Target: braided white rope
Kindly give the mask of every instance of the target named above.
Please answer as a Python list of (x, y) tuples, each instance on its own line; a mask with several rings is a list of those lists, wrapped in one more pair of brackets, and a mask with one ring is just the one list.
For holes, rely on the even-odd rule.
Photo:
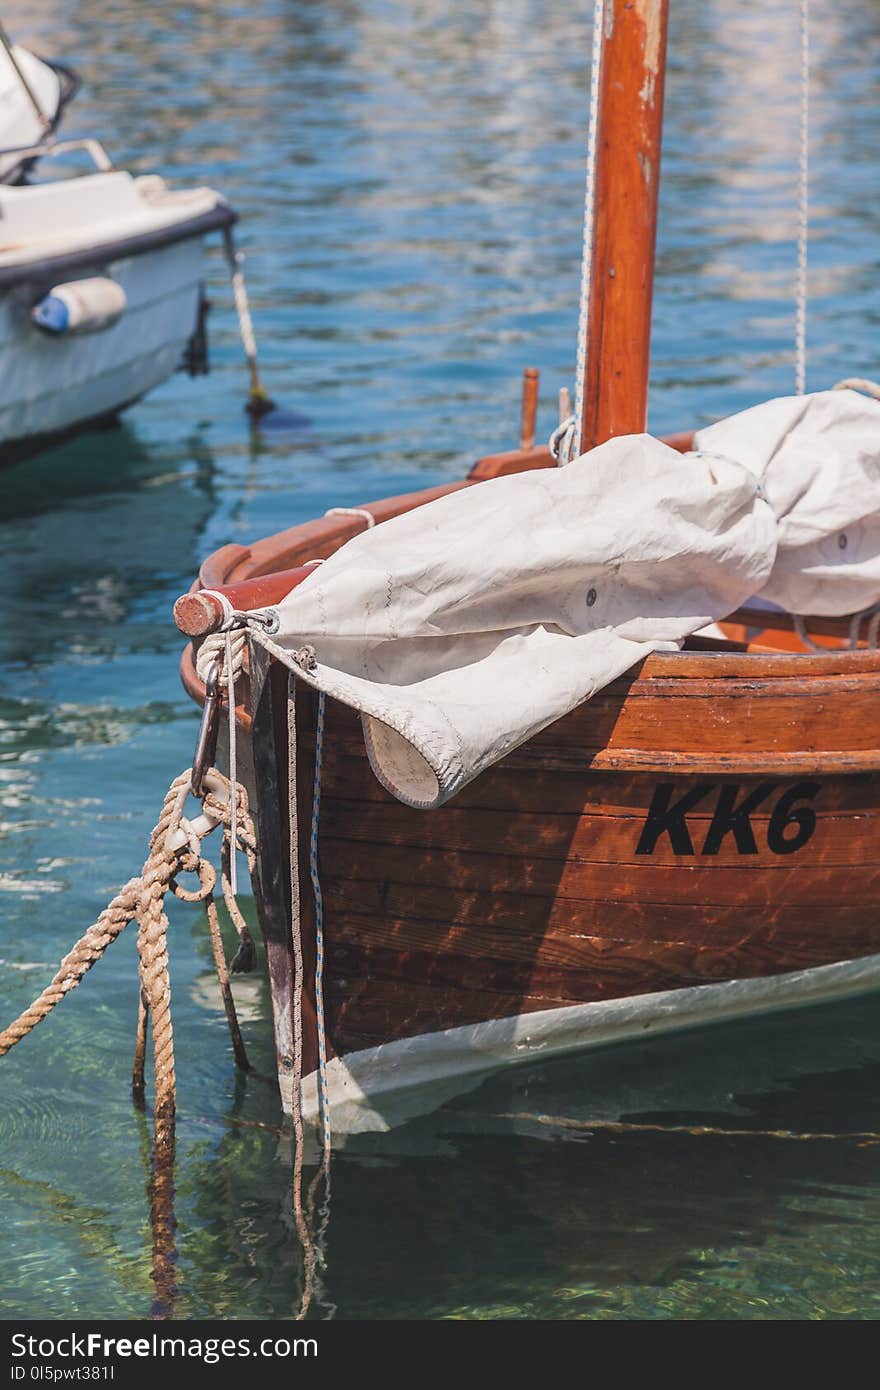
[[(230, 809), (231, 813), (229, 866), (230, 870), (230, 888), (233, 897), (237, 896), (238, 818), (237, 741), (235, 687), (235, 658), (232, 629), (228, 626), (225, 632), (225, 671), (227, 683), (228, 737), (229, 753), (229, 775), (231, 788)], [(241, 645), (238, 655), (240, 669), (246, 637), (242, 634)]]
[(833, 389), (838, 390), (848, 389), (857, 391), (880, 400), (880, 384), (869, 379), (865, 378), (852, 377), (841, 380), (834, 385)]
[(226, 637), (231, 636), (232, 660), (235, 676), (241, 671), (246, 640), (246, 633), (243, 626), (239, 627), (239, 618), (244, 616), (237, 613), (227, 596), (218, 590), (207, 589), (200, 591), (200, 595), (212, 598), (218, 602), (223, 612), (223, 620), (218, 630), (208, 634), (204, 637), (197, 651), (195, 660), (197, 675), (204, 683), (214, 663), (228, 658), (230, 644)]
[(359, 517), (365, 519), (367, 523), (367, 529), (370, 529), (376, 525), (376, 520), (373, 514), (368, 510), (364, 508), (346, 507), (333, 507), (325, 512), (325, 517), (336, 516), (346, 516)]
[(797, 395), (804, 395), (806, 379), (806, 336), (809, 206), (809, 89), (810, 67), (809, 32), (809, 0), (800, 0), (800, 139), (798, 177), (798, 220), (795, 341), (795, 386)]
[[(237, 787), (237, 739), (235, 681), (242, 669), (244, 652), (247, 640), (246, 616), (237, 612), (226, 595), (217, 590), (205, 589), (202, 593), (215, 599), (223, 610), (223, 620), (219, 631), (206, 635), (196, 655), (196, 671), (203, 683), (216, 662), (221, 661), (227, 692), (227, 719), (229, 754), (229, 777), (233, 788)], [(230, 887), (232, 895), (236, 896), (238, 891), (237, 868), (238, 797), (234, 790), (231, 797), (230, 850)]]
[(595, 195), (597, 163), (598, 116), (601, 74), (601, 61), (606, 12), (606, 0), (594, 0), (591, 71), (590, 84), (586, 174), (585, 179), (583, 233), (575, 385), (575, 398), (573, 416), (559, 445), (559, 463), (569, 463), (579, 451), (584, 415), (584, 390), (588, 337), (594, 234)]
[[(315, 993), (318, 1046), (318, 1065), (324, 1158), (329, 1159), (332, 1141), (329, 1095), (327, 1072), (326, 1032), (323, 991), (324, 951), (324, 930), (323, 897), (320, 883), (318, 857), (325, 706), (325, 693), (319, 690), (317, 700), (316, 733), (312, 812), (310, 835), (310, 876), (314, 895), (316, 944)], [(329, 1170), (327, 1178), (329, 1198)]]
[(306, 1261), (303, 1303), (305, 1308), (309, 1279), (310, 1234), (303, 1210), (302, 1193), (302, 1171), (304, 1152), (301, 1093), (303, 1050), (302, 1004), (304, 980), (304, 968), (301, 929), (301, 915), (296, 775), (296, 677), (291, 671), (288, 678), (287, 725), (289, 751), (289, 856), (290, 878), (290, 922), (293, 957), (293, 1004), (292, 1109), (294, 1140), (294, 1152), (292, 1182), (292, 1202), (294, 1218)]

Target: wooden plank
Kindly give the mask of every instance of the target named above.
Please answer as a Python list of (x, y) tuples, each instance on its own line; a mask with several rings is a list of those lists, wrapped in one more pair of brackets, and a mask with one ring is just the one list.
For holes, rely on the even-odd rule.
[[(853, 894), (855, 911), (875, 910), (880, 894), (880, 864), (790, 867), (790, 860), (780, 859), (778, 867), (750, 865), (742, 859), (709, 867), (698, 861), (656, 865), (646, 858), (641, 865), (624, 866), (628, 872), (613, 864), (582, 864), (508, 855), (435, 850), (413, 851), (385, 845), (352, 843), (325, 836), (322, 841), (328, 861), (346, 864), (346, 883), (359, 890), (366, 884), (382, 885), (377, 910), (393, 912), (405, 899), (411, 914), (437, 920), (458, 901), (457, 913), (467, 911), (474, 924), (545, 918), (552, 903), (582, 904), (589, 914), (596, 904), (616, 903), (654, 907), (738, 908), (741, 912), (774, 910), (779, 901), (801, 909), (808, 932), (810, 908), (818, 911), (838, 905), (842, 895)], [(442, 893), (442, 908), (435, 902)]]
[[(350, 801), (324, 795), (322, 834), (340, 842), (349, 841), (427, 850), (481, 852), (495, 856), (519, 856), (527, 845), (530, 858), (565, 864), (644, 866), (644, 856), (636, 852), (649, 808), (644, 806), (634, 814), (614, 816), (602, 810), (593, 815), (588, 808), (580, 815), (521, 810), (499, 811), (459, 806), (454, 802), (438, 811), (413, 813), (398, 803)], [(863, 812), (838, 816), (825, 814), (821, 791), (802, 801), (817, 813), (816, 826), (808, 842), (791, 858), (772, 853), (768, 847), (768, 832), (774, 807), (785, 793), (782, 783), (742, 786), (735, 801), (740, 805), (754, 791), (770, 784), (776, 788), (748, 816), (757, 849), (756, 864), (763, 868), (847, 867), (880, 863), (880, 843)], [(700, 854), (718, 814), (720, 783), (715, 783), (684, 819), (697, 860), (709, 871), (730, 862), (745, 870), (732, 833), (726, 835), (717, 854)], [(682, 865), (669, 833), (662, 833), (651, 851), (651, 864)], [(681, 782), (672, 800), (686, 793), (689, 783)]]
[[(425, 815), (432, 821), (469, 810), (495, 811), (504, 816), (534, 815), (543, 820), (548, 814), (599, 817), (644, 817), (657, 780), (637, 774), (585, 770), (582, 764), (575, 770), (555, 771), (537, 766), (527, 777), (510, 757), (481, 774), (444, 807), (412, 817), (409, 811), (401, 812), (417, 822)], [(330, 738), (325, 758), (324, 787), (329, 800), (401, 806), (377, 780), (366, 757), (360, 734), (352, 741)], [(823, 777), (817, 804), (824, 816), (847, 817), (880, 811), (880, 778), (870, 774), (859, 777)], [(713, 804), (700, 804), (689, 814), (698, 820), (712, 818)], [(767, 818), (770, 813), (760, 806), (752, 818)], [(743, 778), (740, 784), (754, 786), (759, 779)], [(530, 822), (525, 820), (522, 829), (527, 835)], [(730, 778), (717, 779), (719, 786)]]
[[(539, 920), (530, 927), (507, 919), (499, 924), (442, 922), (396, 915), (397, 900), (380, 916), (366, 910), (369, 899), (354, 892), (347, 900), (334, 894), (330, 954), (345, 943), (353, 949), (382, 948), (405, 954), (420, 951), (439, 956), (453, 955), (481, 960), (488, 970), (501, 962), (523, 962), (561, 970), (592, 967), (600, 943), (641, 950), (654, 957), (659, 951), (692, 952), (709, 949), (719, 953), (748, 947), (776, 960), (780, 968), (795, 968), (793, 963), (805, 958), (820, 963), (870, 954), (880, 948), (880, 917), (874, 911), (854, 906), (823, 910), (815, 930), (805, 931), (805, 914), (790, 911), (753, 914), (708, 908), (700, 918), (693, 911), (678, 917), (672, 910), (655, 915), (646, 923), (646, 914), (628, 912), (619, 904), (572, 904), (556, 900), (543, 923)], [(446, 900), (433, 908), (442, 912)]]

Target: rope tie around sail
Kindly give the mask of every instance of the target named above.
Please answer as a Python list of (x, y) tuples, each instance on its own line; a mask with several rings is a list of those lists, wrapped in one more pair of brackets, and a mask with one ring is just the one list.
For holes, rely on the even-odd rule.
[(836, 383), (833, 389), (837, 390), (850, 389), (880, 400), (880, 383), (864, 378), (853, 377), (844, 379)]
[(576, 421), (575, 414), (568, 414), (559, 424), (549, 437), (548, 445), (551, 455), (557, 463), (571, 461), (570, 455), (573, 443)]
[(359, 517), (365, 519), (367, 524), (367, 529), (373, 528), (376, 524), (375, 516), (366, 508), (346, 507), (333, 507), (324, 513), (324, 517), (339, 516), (348, 516)]

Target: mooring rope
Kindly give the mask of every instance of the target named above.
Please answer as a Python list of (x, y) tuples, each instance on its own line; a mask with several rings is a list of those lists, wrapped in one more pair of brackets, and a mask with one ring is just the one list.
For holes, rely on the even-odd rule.
[[(309, 871), (314, 897), (316, 962), (314, 979), (318, 1056), (318, 1092), (322, 1131), (322, 1160), (310, 1184), (304, 1209), (302, 1191), (304, 1140), (302, 1116), (303, 1018), (304, 970), (299, 854), (299, 831), (297, 769), (296, 676), (292, 671), (288, 679), (287, 730), (289, 753), (289, 785), (288, 798), (291, 931), (293, 958), (293, 1055), (291, 1104), (294, 1139), (292, 1198), (294, 1221), (304, 1252), (303, 1287), (298, 1319), (304, 1319), (318, 1287), (316, 1265), (325, 1263), (323, 1245), (329, 1214), (332, 1136), (327, 1069), (326, 1025), (323, 995), (324, 938), (323, 925), (323, 898), (320, 882), (318, 856), (325, 703), (324, 692), (318, 692), (316, 710), (316, 732), (311, 815), (309, 835)], [(314, 649), (305, 647), (292, 654), (296, 663), (308, 670), (315, 665)], [(317, 1231), (314, 1235), (317, 1192), (323, 1179), (325, 1191)]]
[[(212, 865), (201, 855), (200, 838), (221, 823), (231, 851), (232, 804), (238, 796), (239, 843), (252, 864), (255, 851), (255, 835), (245, 792), (213, 769), (209, 778), (214, 790), (206, 792), (202, 803), (206, 814), (196, 824), (182, 814), (190, 790), (191, 772), (188, 768), (171, 782), (149, 842), (149, 852), (139, 876), (130, 880), (65, 956), (50, 983), (19, 1017), (0, 1032), (0, 1057), (30, 1034), (83, 978), (132, 919), (138, 922), (140, 1002), (132, 1088), (137, 1099), (143, 1099), (147, 1028), (153, 1038), (154, 1106), (157, 1145), (173, 1143), (176, 1087), (167, 940), (169, 926), (165, 903), (169, 891), (184, 901), (205, 901), (218, 965), (222, 952), (213, 894), (217, 878)], [(220, 982), (237, 1064), (247, 1068), (247, 1059), (236, 1017), (224, 959)], [(253, 944), (236, 904), (234, 919), (242, 939), (233, 969), (253, 964)], [(186, 890), (176, 880), (182, 872), (196, 873), (199, 883), (198, 890)], [(224, 874), (224, 895), (229, 906), (228, 880)]]
[(320, 882), (318, 854), (325, 713), (325, 693), (319, 690), (317, 699), (315, 751), (309, 865), (315, 908), (316, 965), (315, 972), (315, 992), (318, 1044), (318, 1069), (323, 1149), (325, 1157), (329, 1158), (332, 1146), (332, 1138), (327, 1065), (326, 1030), (323, 993), (324, 949), (324, 927), (323, 896)]
[[(204, 683), (215, 662), (220, 661), (226, 685), (229, 774), (232, 784), (237, 785), (237, 739), (235, 681), (243, 668), (247, 637), (247, 629), (228, 598), (219, 590), (205, 591), (220, 602), (224, 616), (219, 630), (205, 637), (196, 655), (196, 671)], [(234, 848), (230, 857), (230, 880), (233, 897), (237, 892), (237, 866)], [(237, 842), (237, 801), (232, 806), (231, 836), (233, 845)]]
[[(129, 880), (67, 954), (46, 989), (0, 1034), (0, 1057), (28, 1035), (82, 979), (131, 920), (137, 921), (140, 989), (132, 1084), (135, 1101), (145, 1109), (145, 1077), (148, 1033), (152, 1034), (154, 1086), (154, 1164), (150, 1190), (151, 1219), (154, 1229), (154, 1279), (158, 1294), (151, 1316), (172, 1317), (174, 1300), (173, 1174), (176, 1107), (176, 1083), (165, 902), (169, 891), (184, 901), (205, 903), (211, 946), (236, 1064), (244, 1071), (251, 1070), (230, 987), (230, 973), (253, 969), (255, 946), (235, 895), (234, 854), (244, 852), (252, 878), (256, 869), (256, 835), (244, 787), (211, 767), (196, 778), (203, 814), (192, 821), (182, 813), (194, 782), (194, 769), (187, 769), (171, 782), (149, 842), (149, 852), (139, 876)], [(293, 1114), (296, 1150), (293, 1177), (293, 1211), (304, 1256), (304, 1283), (299, 1318), (304, 1318), (320, 1285), (316, 1266), (325, 1264), (323, 1244), (329, 1218), (331, 1133), (323, 988), (323, 908), (318, 859), (325, 695), (318, 698), (314, 780), (310, 831), (309, 868), (316, 910), (316, 957), (315, 980), (323, 1156), (304, 1203), (302, 1190), (303, 1136), (301, 1091), (303, 1059), (302, 1006), (303, 976), (295, 772), (296, 760), (295, 677), (289, 683), (288, 728), (291, 762), (290, 838), (291, 912), (294, 963)], [(235, 708), (234, 682), (243, 667), (246, 633), (239, 625), (255, 615), (237, 614), (221, 593), (224, 612), (224, 629), (205, 638), (196, 657), (196, 670), (204, 680), (219, 661), (233, 720)], [(240, 941), (230, 968), (226, 962), (215, 895), (218, 873), (201, 852), (201, 839), (222, 824), (220, 881), (223, 898)], [(315, 664), (314, 650), (306, 647), (293, 658), (307, 669)], [(195, 873), (199, 886), (187, 890), (177, 880), (182, 872)], [(313, 1236), (318, 1188), (326, 1184), (317, 1231)], [(231, 770), (235, 768), (234, 727), (230, 729)], [(268, 616), (257, 614), (255, 619), (268, 631), (273, 630)]]
[(295, 1225), (303, 1251), (303, 1287), (298, 1319), (304, 1318), (312, 1300), (314, 1281), (315, 1253), (310, 1226), (304, 1210), (302, 1194), (302, 1175), (304, 1156), (304, 1137), (302, 1116), (303, 1021), (304, 965), (301, 929), (301, 904), (299, 862), (299, 824), (297, 800), (296, 676), (290, 671), (288, 678), (287, 727), (289, 753), (289, 815), (290, 924), (293, 961), (292, 1001), (293, 1025), (292, 1089), (291, 1106), (293, 1130), (292, 1206)]
[(224, 250), (230, 274), (234, 304), (238, 320), (240, 336), (246, 359), (250, 378), (250, 388), (247, 408), (250, 414), (258, 418), (275, 407), (269, 398), (260, 378), (256, 337), (252, 320), (243, 268), (245, 255), (237, 248), (232, 228), (228, 226), (223, 230)]

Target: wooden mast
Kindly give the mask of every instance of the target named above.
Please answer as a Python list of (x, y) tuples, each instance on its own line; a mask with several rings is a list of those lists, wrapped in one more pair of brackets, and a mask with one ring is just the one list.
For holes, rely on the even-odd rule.
[(584, 411), (579, 453), (583, 452), (613, 436), (646, 429), (652, 295), (658, 198), (668, 10), (668, 0), (606, 0), (604, 32), (601, 41), (601, 80), (598, 117), (594, 224), (588, 348), (584, 380)]

